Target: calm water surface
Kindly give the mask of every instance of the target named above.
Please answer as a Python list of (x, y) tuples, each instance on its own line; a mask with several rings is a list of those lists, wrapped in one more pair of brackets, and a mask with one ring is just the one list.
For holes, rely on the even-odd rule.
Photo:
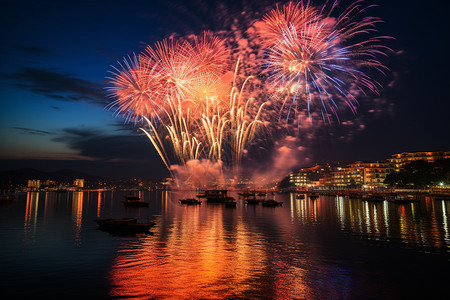
[[(440, 201), (427, 198), (419, 203), (402, 205), (387, 202), (373, 203), (354, 199), (321, 196), (318, 200), (296, 199), (294, 194), (274, 195), (275, 199), (283, 202), (283, 206), (273, 208), (245, 204), (240, 199), (236, 208), (227, 208), (220, 204), (203, 203), (199, 206), (185, 206), (178, 204), (178, 199), (195, 196), (186, 192), (152, 191), (139, 194), (150, 206), (141, 208), (125, 208), (121, 202), (128, 192), (25, 193), (16, 195), (16, 201), (0, 204), (0, 285), (3, 299), (36, 297), (45, 298), (98, 298), (187, 299), (236, 298), (259, 299), (397, 299), (416, 296), (424, 292), (429, 299), (436, 297), (449, 299), (450, 241), (450, 201)], [(98, 230), (94, 218), (137, 217), (141, 222), (156, 221), (150, 235), (116, 236)]]

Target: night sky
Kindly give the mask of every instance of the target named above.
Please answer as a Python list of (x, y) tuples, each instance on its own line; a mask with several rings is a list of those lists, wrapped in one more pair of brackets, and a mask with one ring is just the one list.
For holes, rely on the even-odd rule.
[[(173, 34), (184, 35), (192, 33), (198, 34), (207, 29), (215, 31), (227, 26), (223, 19), (231, 19), (245, 12), (256, 15), (275, 7), (276, 1), (190, 1), (188, 5), (182, 1), (7, 1), (2, 1), (0, 57), (0, 171), (30, 167), (45, 171), (72, 169), (96, 175), (114, 177), (165, 177), (168, 173), (149, 140), (121, 118), (113, 115), (114, 111), (106, 108), (110, 101), (105, 90), (108, 73), (124, 56), (143, 50), (146, 46)], [(377, 27), (381, 34), (395, 37), (386, 44), (393, 50), (383, 62), (391, 71), (380, 80), (384, 86), (379, 95), (369, 95), (369, 99), (362, 101), (357, 115), (345, 114), (341, 117), (341, 124), (321, 125), (300, 138), (299, 166), (327, 161), (384, 160), (392, 154), (405, 151), (450, 150), (449, 47), (450, 33), (449, 4), (444, 1), (374, 0), (365, 2), (380, 5), (370, 10), (370, 15), (382, 18), (385, 22)]]

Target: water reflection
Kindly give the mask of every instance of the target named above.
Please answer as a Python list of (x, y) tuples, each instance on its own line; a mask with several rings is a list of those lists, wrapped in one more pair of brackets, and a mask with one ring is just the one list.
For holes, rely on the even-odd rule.
[(83, 192), (73, 192), (72, 205), (72, 218), (74, 229), (74, 238), (76, 246), (81, 244), (82, 217), (83, 215)]
[(27, 195), (26, 207), (25, 211), (24, 232), (24, 237), (25, 241), (31, 238), (36, 229), (37, 220), (39, 203), (39, 192), (28, 192)]
[[(309, 234), (305, 228), (297, 227), (298, 223), (318, 222), (321, 215), (325, 210), (323, 202), (306, 200), (298, 201), (291, 196), (284, 204), (287, 209), (269, 208), (245, 204), (241, 200), (234, 211), (223, 206), (205, 203), (200, 206), (181, 206), (176, 203), (179, 196), (164, 194), (162, 212), (157, 218), (153, 236), (142, 236), (136, 241), (124, 242), (114, 262), (110, 276), (112, 287), (111, 296), (118, 297), (171, 298), (175, 299), (198, 298), (283, 298), (299, 298), (323, 296), (338, 297), (349, 292), (348, 283), (348, 271), (334, 264), (325, 264), (321, 256), (321, 251), (316, 244), (303, 241), (302, 236)], [(327, 281), (327, 287), (321, 290), (320, 286), (323, 281)], [(318, 268), (311, 268), (312, 264)]]
[(224, 298), (245, 292), (251, 294), (252, 290), (259, 289), (255, 276), (264, 276), (264, 268), (268, 259), (263, 236), (256, 230), (248, 228), (249, 224), (239, 217), (232, 218), (231, 222), (225, 222), (223, 211), (223, 206), (217, 205), (210, 205), (207, 210), (199, 206), (187, 206), (180, 208), (176, 203), (176, 197), (170, 198), (165, 194), (162, 201), (164, 213), (156, 219), (157, 225), (154, 230), (154, 237), (144, 237), (136, 244), (126, 244), (113, 264), (111, 275), (114, 288), (111, 295), (116, 296), (138, 297), (144, 295), (151, 298), (210, 298), (215, 295)]
[(363, 235), (377, 239), (386, 241), (395, 240), (400, 240), (404, 243), (419, 246), (431, 247), (437, 249), (443, 249), (447, 252), (450, 245), (448, 237), (448, 208), (445, 201), (435, 201), (427, 197), (422, 202), (416, 203), (401, 204), (386, 202), (366, 202), (355, 199), (349, 199), (341, 197), (335, 197), (335, 203), (336, 213), (341, 229), (351, 231), (355, 234)]
[[(407, 250), (411, 253), (428, 253), (449, 255), (450, 251), (449, 228), (450, 202), (426, 198), (419, 203), (401, 204), (386, 202), (370, 202), (340, 197), (321, 197), (317, 200), (297, 199), (295, 194), (277, 195), (277, 201), (283, 201), (283, 206), (273, 208), (245, 204), (241, 198), (235, 208), (228, 209), (222, 205), (204, 203), (199, 206), (182, 206), (177, 201), (187, 196), (166, 191), (139, 193), (140, 197), (151, 204), (144, 208), (127, 208), (120, 202), (128, 192), (107, 192), (42, 193), (32, 192), (24, 194), (6, 210), (0, 212), (2, 216), (11, 218), (10, 225), (17, 219), (18, 231), (24, 233), (21, 246), (33, 247), (33, 257), (23, 269), (32, 274), (30, 262), (39, 267), (39, 261), (46, 262), (35, 272), (37, 279), (45, 273), (47, 277), (38, 284), (46, 286), (54, 274), (46, 270), (60, 253), (70, 253), (79, 260), (68, 260), (66, 255), (60, 259), (62, 272), (70, 268), (78, 270), (80, 278), (96, 267), (96, 263), (100, 257), (107, 261), (101, 270), (101, 279), (108, 278), (107, 291), (110, 297), (139, 298), (279, 298), (283, 299), (316, 298), (332, 299), (343, 298), (357, 298), (359, 294), (394, 298), (399, 295), (389, 293), (398, 283), (394, 277), (379, 278), (385, 270), (403, 275), (398, 269), (399, 254), (386, 248)], [(102, 231), (97, 231), (93, 218), (135, 217), (142, 221), (154, 221), (153, 234), (122, 237), (113, 237)], [(396, 265), (386, 262), (381, 268), (377, 265), (385, 261), (386, 256), (377, 256), (378, 248), (397, 257)], [(2, 252), (14, 257), (16, 251), (4, 247)], [(4, 230), (0, 233), (17, 237), (17, 232)], [(14, 270), (16, 262), (10, 262), (9, 270)], [(18, 257), (23, 260), (25, 251), (19, 252)], [(365, 265), (375, 257), (370, 269)], [(402, 267), (412, 265), (408, 259)], [(18, 217), (12, 213), (15, 204)]]

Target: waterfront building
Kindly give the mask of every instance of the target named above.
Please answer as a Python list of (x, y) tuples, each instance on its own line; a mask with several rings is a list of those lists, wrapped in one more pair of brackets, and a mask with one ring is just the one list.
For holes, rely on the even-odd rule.
[(347, 185), (363, 185), (369, 187), (378, 187), (383, 185), (385, 179), (388, 174), (394, 171), (394, 167), (392, 166), (390, 162), (383, 161), (381, 162), (366, 162), (358, 161), (348, 165), (346, 169), (346, 174), (345, 178), (347, 182)]
[(28, 190), (36, 190), (40, 188), (40, 180), (28, 180), (28, 186), (27, 184)]
[(418, 151), (416, 152), (405, 152), (392, 155), (388, 161), (393, 165), (396, 172), (400, 171), (403, 166), (408, 163), (419, 160), (424, 160), (428, 162), (433, 162), (440, 159), (446, 159), (450, 158), (450, 151)]
[(289, 176), (289, 181), (292, 186), (304, 188), (305, 187), (317, 186), (322, 184), (323, 178), (327, 177), (331, 183), (331, 179), (329, 177), (332, 171), (332, 167), (327, 163), (324, 164), (316, 164), (315, 166), (308, 168), (303, 168), (299, 170), (299, 171), (295, 173), (291, 173)]
[(77, 188), (83, 188), (84, 186), (84, 179), (75, 179), (73, 183), (73, 186)]
[(348, 183), (347, 180), (347, 169), (343, 167), (336, 167), (334, 171), (331, 173), (332, 181), (331, 186), (338, 188), (346, 187)]

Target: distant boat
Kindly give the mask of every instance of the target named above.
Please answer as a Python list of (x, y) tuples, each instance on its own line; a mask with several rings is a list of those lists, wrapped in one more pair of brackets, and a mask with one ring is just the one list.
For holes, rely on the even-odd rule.
[(205, 190), (205, 197), (208, 202), (224, 202), (228, 199), (231, 198), (227, 195), (228, 191), (226, 190)]
[(202, 201), (192, 198), (188, 198), (186, 199), (182, 199), (178, 201), (182, 204), (193, 205), (201, 204), (202, 202)]
[(296, 199), (305, 199), (305, 194), (297, 194), (296, 197)]
[(244, 191), (242, 192), (238, 192), (239, 197), (240, 196), (247, 197), (251, 197), (256, 195), (256, 192), (252, 191)]
[(117, 219), (99, 219), (93, 220), (99, 225), (99, 229), (106, 231), (115, 232), (143, 233), (148, 232), (150, 228), (156, 224), (152, 222), (148, 223), (138, 223), (136, 218), (119, 218)]
[(275, 200), (271, 199), (270, 200), (266, 200), (262, 202), (262, 206), (272, 207), (281, 206), (282, 206), (282, 202), (279, 202)]
[(135, 196), (126, 196), (124, 201), (121, 202), (126, 206), (136, 206), (140, 207), (147, 206), (150, 204), (147, 202), (143, 202), (139, 197)]
[(229, 198), (225, 200), (225, 206), (228, 207), (236, 207), (237, 203), (234, 199), (233, 197), (227, 197)]
[(258, 205), (260, 203), (264, 201), (265, 200), (256, 199), (255, 195), (244, 198), (245, 202), (248, 204), (254, 205)]
[(206, 198), (206, 196), (204, 192), (202, 192), (198, 194), (197, 193), (196, 197), (201, 198)]

